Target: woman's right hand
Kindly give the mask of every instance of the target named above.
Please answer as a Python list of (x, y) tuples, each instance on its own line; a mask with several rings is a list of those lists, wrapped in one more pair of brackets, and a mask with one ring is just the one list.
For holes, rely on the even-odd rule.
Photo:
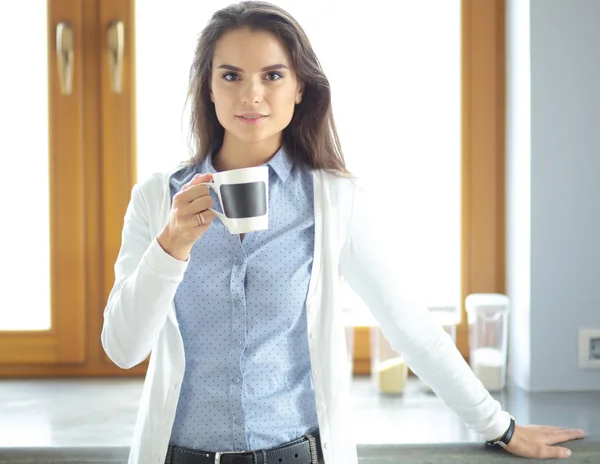
[[(212, 174), (207, 174), (197, 174), (174, 195), (171, 209), (167, 223), (157, 238), (160, 245), (171, 256), (181, 261), (186, 261), (195, 242), (201, 238), (211, 225), (215, 215), (210, 209), (214, 205), (210, 192), (209, 187), (198, 184), (212, 181)], [(199, 212), (204, 219), (204, 225), (199, 224)]]

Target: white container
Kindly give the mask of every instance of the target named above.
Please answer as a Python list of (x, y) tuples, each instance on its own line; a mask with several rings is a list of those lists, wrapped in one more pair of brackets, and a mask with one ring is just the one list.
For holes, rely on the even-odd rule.
[(485, 388), (491, 391), (498, 391), (503, 389), (506, 384), (507, 347), (508, 331), (509, 298), (505, 295), (499, 294), (469, 294), (465, 301), (469, 327), (470, 361), (471, 368), (483, 384)]
[[(461, 314), (456, 306), (446, 305), (442, 305), (440, 306), (428, 306), (429, 311), (437, 322), (441, 325), (444, 330), (452, 339), (452, 340), (456, 346), (456, 337), (457, 327), (461, 321)], [(427, 392), (432, 392), (430, 386), (421, 381), (423, 389)]]
[(374, 326), (370, 328), (371, 348), (371, 376), (376, 388), (380, 393), (389, 394), (400, 394), (404, 392), (405, 387), (408, 374), (408, 368), (402, 355), (396, 352), (391, 346), (378, 326)]

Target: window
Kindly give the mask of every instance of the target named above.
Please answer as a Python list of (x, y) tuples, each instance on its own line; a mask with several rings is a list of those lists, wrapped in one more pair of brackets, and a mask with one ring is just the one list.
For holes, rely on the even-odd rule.
[[(50, 264), (49, 159), (48, 86), (47, 1), (37, 0), (34, 11), (27, 2), (0, 2), (0, 18), (14, 18), (0, 29), (0, 43), (5, 44), (2, 48), (3, 61), (8, 65), (0, 86), (0, 120), (4, 129), (0, 138), (0, 152), (4, 154), (2, 162), (4, 172), (11, 172), (0, 185), (0, 194), (5, 198), (15, 199), (4, 203), (3, 217), (10, 218), (0, 229), (0, 240), (2, 244), (23, 243), (27, 246), (4, 246), (2, 262), (11, 263), (10, 292), (3, 292), (6, 298), (0, 316), (0, 330), (6, 331), (47, 330), (51, 327), (50, 288)], [(22, 41), (20, 46), (10, 47), (11, 37), (21, 36), (23, 24), (28, 24), (30, 39)], [(30, 291), (33, 281), (36, 288), (35, 294)], [(25, 296), (29, 302), (23, 304)], [(26, 178), (26, 188), (22, 185)]]
[[(293, 14), (305, 30), (331, 83), (334, 115), (349, 169), (372, 182), (386, 207), (393, 201), (393, 214), (373, 205), (380, 213), (380, 221), (373, 226), (393, 230), (398, 238), (398, 264), (405, 268), (413, 289), (418, 286), (429, 295), (431, 303), (460, 306), (460, 193), (461, 188), (460, 109), (461, 0), (405, 0), (393, 2), (393, 14), (381, 14), (392, 7), (385, 0), (376, 0), (367, 8), (349, 5), (341, 9), (337, 1), (314, 1), (278, 0), (278, 4)], [(189, 110), (184, 108), (190, 67), (198, 33), (214, 11), (230, 4), (229, 0), (175, 2), (167, 10), (159, 0), (136, 2), (137, 114), (137, 173), (141, 180), (155, 171), (169, 168), (188, 157)], [(365, 309), (352, 293), (348, 298), (350, 306)]]

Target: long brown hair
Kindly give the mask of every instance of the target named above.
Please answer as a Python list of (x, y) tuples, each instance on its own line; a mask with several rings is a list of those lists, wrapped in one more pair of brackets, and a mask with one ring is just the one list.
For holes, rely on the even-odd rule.
[(191, 102), (191, 136), (195, 152), (189, 163), (195, 164), (204, 160), (209, 153), (223, 143), (224, 130), (217, 118), (215, 109), (210, 97), (210, 85), (213, 55), (217, 41), (228, 31), (245, 27), (255, 30), (269, 31), (279, 38), (286, 47), (297, 76), (305, 85), (302, 101), (295, 108), (292, 120), (283, 132), (283, 145), (294, 161), (314, 169), (322, 169), (328, 171), (348, 173), (343, 156), (332, 113), (330, 85), (303, 29), (291, 15), (280, 7), (264, 1), (243, 1), (215, 12), (200, 35), (190, 73), (190, 83), (188, 97)]

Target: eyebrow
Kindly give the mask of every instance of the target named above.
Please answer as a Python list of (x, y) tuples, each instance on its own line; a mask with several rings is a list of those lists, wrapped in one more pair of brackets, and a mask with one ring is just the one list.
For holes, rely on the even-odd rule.
[[(289, 69), (286, 65), (282, 64), (276, 64), (274, 65), (268, 66), (261, 69), (261, 71), (271, 71), (281, 69)], [(225, 69), (238, 72), (242, 72), (243, 70), (241, 68), (231, 65), (226, 64), (222, 64), (216, 69)]]

